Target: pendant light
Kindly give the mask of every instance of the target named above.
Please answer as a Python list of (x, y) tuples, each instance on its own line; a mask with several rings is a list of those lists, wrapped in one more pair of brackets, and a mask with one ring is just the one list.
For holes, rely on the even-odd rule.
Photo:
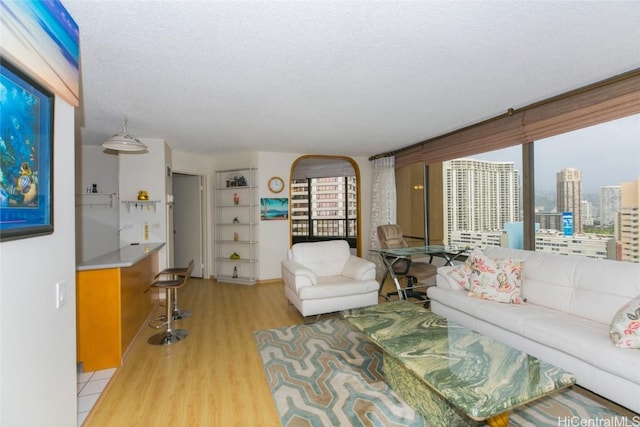
[(126, 128), (128, 120), (127, 116), (123, 114), (123, 127), (121, 132), (112, 136), (106, 141), (102, 143), (102, 147), (116, 151), (131, 152), (139, 152), (147, 150), (147, 146), (138, 139), (128, 133)]

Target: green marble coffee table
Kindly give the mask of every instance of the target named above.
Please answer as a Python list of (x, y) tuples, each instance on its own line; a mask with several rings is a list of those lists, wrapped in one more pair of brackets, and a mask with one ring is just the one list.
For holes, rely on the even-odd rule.
[(342, 317), (365, 334), (382, 349), (386, 383), (433, 426), (474, 426), (486, 421), (490, 426), (504, 426), (508, 424), (509, 411), (519, 406), (574, 384), (576, 379), (573, 374), (510, 347), (406, 301), (400, 301), (363, 308), (342, 311)]

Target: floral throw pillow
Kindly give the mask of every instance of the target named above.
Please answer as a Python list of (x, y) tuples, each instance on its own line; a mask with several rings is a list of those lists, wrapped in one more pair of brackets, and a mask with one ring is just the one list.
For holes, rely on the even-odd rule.
[[(471, 275), (475, 268), (475, 265), (479, 263), (482, 264), (482, 257), (485, 257), (482, 251), (476, 248), (472, 250), (464, 263), (456, 266), (447, 273), (457, 282), (459, 286), (470, 291), (471, 287), (470, 280), (471, 279)], [(475, 261), (479, 259), (481, 261)]]
[(470, 286), (469, 279), (470, 279), (471, 271), (470, 265), (467, 261), (463, 264), (457, 265), (453, 269), (449, 270), (447, 274), (462, 288), (469, 290)]
[(640, 349), (640, 294), (627, 303), (617, 312), (612, 321), (610, 328), (610, 336), (613, 342), (616, 347), (625, 348)]
[(479, 251), (473, 251), (467, 260), (470, 264), (469, 291), (469, 296), (505, 303), (522, 304), (521, 289), (523, 266), (523, 261), (519, 260), (513, 260), (509, 258), (503, 259), (493, 259), (485, 255)]

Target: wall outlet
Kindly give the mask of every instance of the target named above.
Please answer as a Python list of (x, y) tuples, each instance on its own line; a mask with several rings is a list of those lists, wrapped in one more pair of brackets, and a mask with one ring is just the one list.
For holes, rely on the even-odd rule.
[(56, 308), (60, 308), (65, 305), (66, 305), (67, 300), (66, 289), (66, 281), (63, 280), (56, 283)]

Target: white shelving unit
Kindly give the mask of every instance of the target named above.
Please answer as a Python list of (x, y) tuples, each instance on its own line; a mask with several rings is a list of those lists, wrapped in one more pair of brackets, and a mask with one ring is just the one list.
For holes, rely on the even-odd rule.
[(256, 283), (259, 251), (258, 246), (259, 204), (256, 167), (230, 170), (216, 171), (216, 216), (215, 220), (216, 228), (215, 238), (216, 256), (216, 274), (217, 280), (222, 282), (252, 285)]

